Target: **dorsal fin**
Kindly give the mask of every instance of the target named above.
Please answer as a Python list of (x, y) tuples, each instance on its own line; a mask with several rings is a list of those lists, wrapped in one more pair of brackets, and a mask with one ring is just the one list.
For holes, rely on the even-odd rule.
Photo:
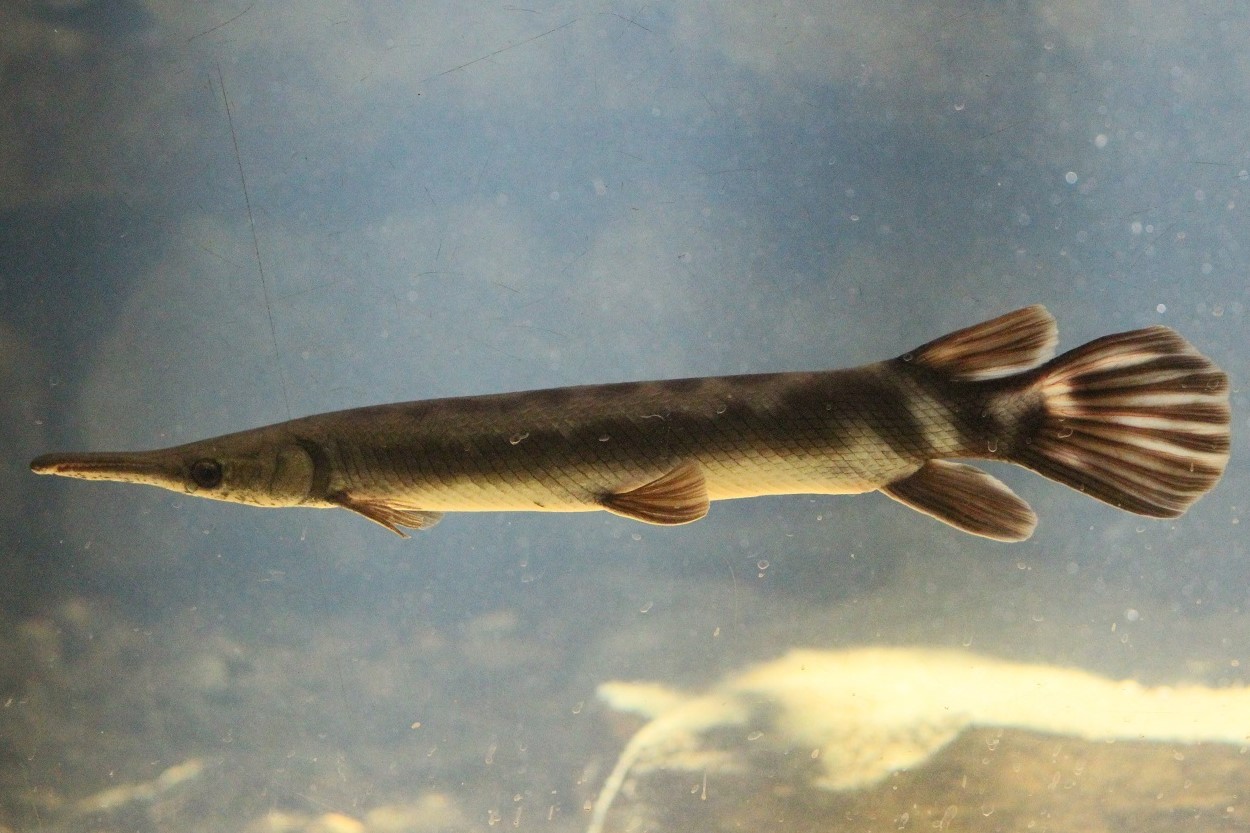
[(901, 357), (905, 361), (924, 366), (958, 380), (979, 380), (1009, 375), (1034, 368), (1052, 357), (1058, 340), (1057, 326), (1053, 317), (1043, 305), (1033, 305), (949, 334), (929, 342)]
[(605, 495), (600, 500), (601, 505), (610, 512), (652, 524), (677, 525), (699, 520), (708, 513), (709, 501), (704, 476), (699, 465), (693, 461), (678, 466), (655, 480), (627, 491)]

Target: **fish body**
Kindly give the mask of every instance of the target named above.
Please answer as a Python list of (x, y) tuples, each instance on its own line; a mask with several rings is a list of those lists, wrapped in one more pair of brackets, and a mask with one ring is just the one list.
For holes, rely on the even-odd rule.
[(942, 337), (898, 358), (850, 369), (595, 385), (381, 405), (316, 415), (157, 451), (44, 455), (31, 463), (35, 472), (154, 485), (196, 496), (262, 506), (348, 508), (394, 531), (432, 526), (445, 511), (610, 511), (650, 523), (679, 524), (703, 518), (711, 501), (779, 494), (851, 494), (877, 490), (965, 531), (1001, 540), (1023, 540), (1037, 524), (1031, 508), (997, 479), (955, 459), (982, 458), (1017, 463), (1132, 512), (1174, 518), (1217, 482), (1228, 458), (1228, 382), (1223, 373), (1172, 330), (1161, 326), (1105, 337), (1047, 362), (1058, 340), (1054, 320), (1042, 306), (1032, 306)]

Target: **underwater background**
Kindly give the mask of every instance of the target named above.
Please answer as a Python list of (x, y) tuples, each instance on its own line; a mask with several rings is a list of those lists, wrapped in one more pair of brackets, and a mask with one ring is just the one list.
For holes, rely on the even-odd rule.
[[(762, 3), (430, 2), (47, 0), (0, 6), (0, 365), (4, 435), (0, 465), (0, 831), (407, 833), (496, 829), (585, 831), (598, 792), (641, 719), (611, 710), (595, 693), (608, 680), (655, 680), (671, 692), (702, 692), (799, 647), (831, 652), (884, 645), (949, 650), (1160, 685), (1246, 686), (1250, 656), (1247, 405), (1250, 274), (1250, 8), (1230, 0)], [(1037, 302), (1058, 318), (1063, 350), (1108, 333), (1159, 323), (1174, 327), (1231, 375), (1234, 452), (1222, 483), (1179, 520), (1158, 522), (1120, 512), (1020, 469), (992, 467), (1041, 517), (1032, 540), (1011, 546), (969, 537), (875, 495), (718, 502), (703, 522), (667, 530), (608, 515), (457, 514), (406, 542), (345, 512), (258, 510), (135, 487), (34, 477), (28, 460), (48, 450), (157, 448), (312, 413), (375, 403), (621, 380), (843, 367), (891, 357), (947, 332)], [(703, 728), (717, 755), (664, 758), (630, 776), (607, 816), (606, 830), (1250, 830), (1250, 711), (1228, 711), (1229, 735), (1242, 743), (1101, 742), (1019, 727), (969, 728), (926, 760), (854, 789), (829, 789), (810, 770), (815, 751), (713, 721)]]

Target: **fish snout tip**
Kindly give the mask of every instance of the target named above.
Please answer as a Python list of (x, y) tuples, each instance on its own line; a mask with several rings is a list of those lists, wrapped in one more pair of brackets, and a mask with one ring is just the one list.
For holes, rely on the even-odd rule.
[(59, 465), (58, 455), (45, 454), (35, 458), (30, 463), (30, 469), (33, 473), (40, 474), (57, 474)]
[(153, 482), (153, 478), (163, 476), (168, 465), (162, 465), (162, 461), (150, 459), (150, 455), (139, 453), (56, 453), (41, 455), (30, 462), (30, 470), (36, 474), (65, 476), (79, 479), (108, 480), (127, 482)]

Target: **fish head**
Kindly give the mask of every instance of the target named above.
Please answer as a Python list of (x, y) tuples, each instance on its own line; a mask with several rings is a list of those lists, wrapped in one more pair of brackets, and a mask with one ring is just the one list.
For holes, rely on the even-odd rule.
[(168, 448), (148, 451), (59, 453), (44, 455), (31, 462), (33, 472), (90, 480), (99, 480), (149, 485), (196, 497), (266, 507), (296, 506), (309, 501), (316, 467), (309, 452), (296, 440), (279, 432), (258, 429)]

